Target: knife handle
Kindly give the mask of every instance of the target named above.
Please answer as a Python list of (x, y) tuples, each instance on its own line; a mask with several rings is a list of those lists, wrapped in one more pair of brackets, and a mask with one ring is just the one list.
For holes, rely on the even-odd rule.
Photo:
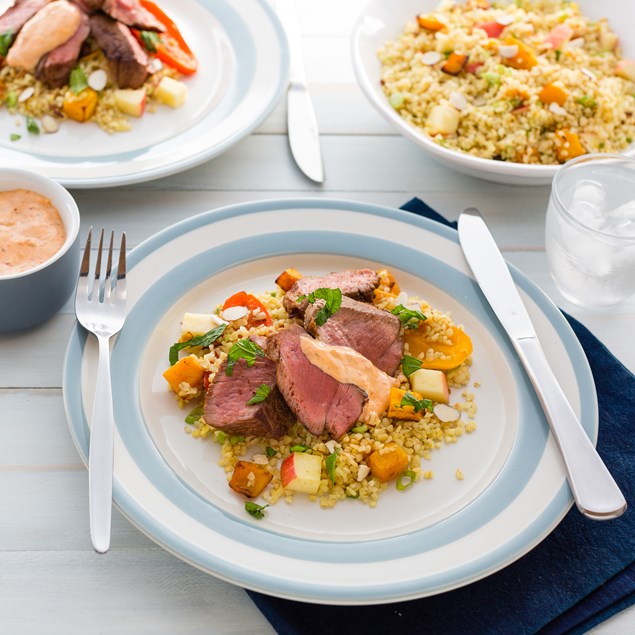
[(626, 500), (588, 437), (567, 399), (552, 370), (537, 339), (533, 338), (518, 339), (514, 345), (523, 363), (540, 401), (554, 437), (562, 455), (576, 505), (583, 514), (596, 520), (604, 520), (618, 517), (624, 512), (627, 506)]

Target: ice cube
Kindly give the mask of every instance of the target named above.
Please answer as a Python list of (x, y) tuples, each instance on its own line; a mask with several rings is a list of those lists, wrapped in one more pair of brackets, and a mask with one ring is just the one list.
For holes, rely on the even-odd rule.
[(582, 179), (575, 184), (568, 212), (583, 224), (593, 228), (599, 228), (602, 223), (602, 219), (606, 209), (606, 192), (602, 184), (596, 181), (588, 179)]
[(613, 234), (631, 237), (635, 237), (635, 200), (627, 202), (620, 206), (612, 210), (607, 211), (602, 226), (602, 230)]

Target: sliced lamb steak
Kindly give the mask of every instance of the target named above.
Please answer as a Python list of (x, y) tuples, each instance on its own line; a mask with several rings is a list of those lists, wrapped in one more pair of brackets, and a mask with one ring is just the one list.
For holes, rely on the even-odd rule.
[(101, 9), (101, 8), (105, 0), (70, 0), (79, 6), (85, 13), (91, 14), (96, 12)]
[(304, 325), (307, 331), (328, 345), (349, 346), (367, 358), (379, 369), (392, 376), (397, 369), (403, 356), (403, 344), (400, 334), (400, 321), (396, 315), (367, 303), (357, 301), (343, 296), (340, 309), (327, 320), (322, 326), (318, 326), (315, 321), (316, 314), (325, 302), (319, 299), (305, 310)]
[(287, 329), (279, 331), (269, 339), (267, 353), (277, 364), (276, 382), (286, 402), (304, 426), (314, 435), (319, 435), (326, 431), (334, 438), (338, 438), (345, 433), (358, 421), (367, 398), (366, 393), (356, 386), (339, 382), (311, 363), (301, 349), (301, 337), (311, 337), (299, 325), (293, 325)]
[(319, 288), (339, 288), (343, 295), (362, 301), (371, 301), (374, 290), (379, 286), (379, 277), (376, 272), (369, 269), (360, 269), (358, 270), (348, 270), (341, 272), (334, 272), (324, 276), (307, 276), (300, 279), (288, 290), (283, 299), (283, 305), (290, 316), (303, 315), (308, 303), (306, 298), (299, 300), (301, 296), (309, 294)]
[(138, 88), (143, 85), (149, 74), (147, 69), (148, 59), (146, 54), (127, 26), (101, 13), (96, 13), (90, 17), (90, 25), (91, 31), (101, 49), (108, 60), (113, 81), (121, 88)]
[(0, 34), (4, 34), (10, 31), (15, 36), (25, 23), (39, 11), (44, 5), (48, 4), (51, 0), (16, 0), (12, 6), (3, 14), (0, 17)]
[[(276, 365), (266, 357), (258, 357), (252, 366), (248, 366), (244, 359), (238, 359), (230, 376), (224, 374), (228, 362), (223, 363), (207, 391), (204, 408), (204, 418), (207, 423), (218, 429), (234, 434), (272, 438), (280, 438), (296, 419), (284, 400), (276, 384)], [(256, 390), (262, 384), (270, 385), (271, 391), (263, 402), (247, 406), (247, 402), (253, 397)]]
[(36, 77), (48, 86), (52, 88), (60, 87), (68, 84), (71, 71), (76, 66), (82, 45), (90, 33), (89, 17), (81, 10), (81, 19), (80, 24), (75, 34), (64, 43), (41, 58), (36, 68)]
[(101, 7), (104, 12), (125, 25), (142, 30), (156, 31), (163, 32), (165, 28), (152, 14), (141, 6), (138, 0), (104, 0)]

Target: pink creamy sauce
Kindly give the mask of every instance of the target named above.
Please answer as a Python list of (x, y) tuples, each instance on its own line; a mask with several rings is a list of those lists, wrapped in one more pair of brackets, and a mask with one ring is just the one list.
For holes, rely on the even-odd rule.
[(0, 192), (0, 275), (12, 275), (27, 271), (46, 261), (57, 253), (64, 244), (66, 237), (65, 227), (58, 211), (48, 198), (24, 188)]

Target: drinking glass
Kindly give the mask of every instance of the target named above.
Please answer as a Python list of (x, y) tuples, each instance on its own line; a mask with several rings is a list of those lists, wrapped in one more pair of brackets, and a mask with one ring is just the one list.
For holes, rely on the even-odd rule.
[(546, 253), (552, 277), (563, 296), (573, 303), (588, 307), (608, 307), (618, 304), (635, 293), (635, 159), (620, 155), (602, 154), (590, 154), (573, 159), (562, 166), (554, 178), (546, 218)]

